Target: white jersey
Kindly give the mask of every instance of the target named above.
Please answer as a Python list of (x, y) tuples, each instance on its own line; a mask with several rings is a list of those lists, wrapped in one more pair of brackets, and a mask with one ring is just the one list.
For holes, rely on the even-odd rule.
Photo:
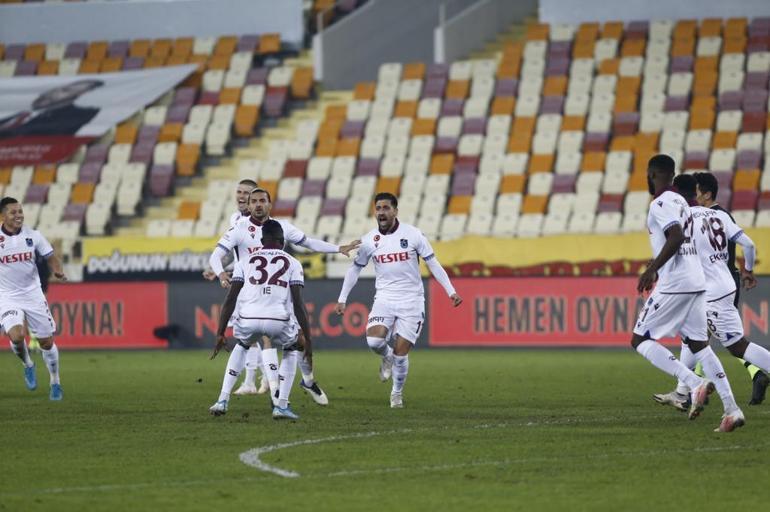
[(248, 212), (244, 214), (239, 211), (236, 211), (236, 212), (232, 214), (229, 220), (230, 226), (231, 228), (236, 226), (237, 222), (244, 218), (249, 216), (250, 214)]
[(419, 266), (419, 257), (428, 260), (435, 257), (432, 247), (423, 234), (416, 227), (403, 223), (399, 223), (396, 219), (397, 224), (394, 230), (384, 235), (376, 228), (362, 237), (362, 242), (353, 263), (360, 267), (365, 267), (370, 259), (374, 260), (376, 279), (376, 298), (381, 298), (397, 301), (413, 298), (423, 299), (424, 293)]
[(234, 266), (232, 281), (239, 281), (245, 283), (238, 296), (236, 312), (238, 318), (249, 319), (288, 321), (293, 318), (293, 304), (290, 286), (295, 285), (304, 286), (304, 275), (301, 263), (283, 250), (275, 249), (262, 249), (247, 258), (241, 258)]
[(691, 209), (694, 225), (694, 233), (697, 251), (706, 279), (706, 301), (713, 301), (736, 292), (736, 285), (727, 263), (728, 259), (728, 241), (735, 241), (743, 232), (725, 211), (712, 209), (694, 205)]
[(665, 232), (675, 224), (679, 224), (684, 234), (685, 239), (675, 255), (670, 258), (658, 271), (658, 281), (655, 289), (660, 293), (690, 293), (701, 292), (705, 290), (705, 280), (693, 238), (694, 226), (690, 209), (686, 201), (680, 194), (670, 190), (664, 192), (653, 200), (650, 204), (647, 223), (653, 255), (657, 257), (666, 242)]
[(35, 259), (36, 252), (46, 259), (53, 254), (53, 249), (49, 242), (36, 230), (23, 226), (17, 235), (11, 234), (0, 228), (0, 295), (4, 300), (11, 299), (29, 299), (30, 293), (38, 292), (42, 297), (42, 290)]
[[(217, 245), (227, 252), (234, 251), (236, 261), (253, 254), (262, 248), (261, 240), (262, 236), (262, 224), (257, 222), (250, 216), (242, 218), (222, 236)], [(306, 235), (292, 224), (284, 220), (273, 219), (280, 223), (283, 229), (284, 238), (287, 243), (300, 244), (306, 240)]]

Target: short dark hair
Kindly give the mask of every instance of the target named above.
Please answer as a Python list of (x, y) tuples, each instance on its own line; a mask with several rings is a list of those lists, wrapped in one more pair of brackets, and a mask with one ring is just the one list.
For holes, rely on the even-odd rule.
[(268, 202), (272, 203), (272, 201), (270, 193), (266, 189), (260, 188), (256, 188), (250, 192), (250, 195), (257, 193), (263, 193), (267, 195), (268, 201)]
[(697, 172), (694, 176), (697, 185), (701, 192), (711, 192), (711, 200), (716, 201), (719, 188), (719, 184), (717, 179), (711, 172)]
[(8, 196), (4, 197), (0, 201), (0, 212), (4, 212), (6, 207), (9, 205), (14, 204), (18, 204), (19, 202), (18, 200), (12, 197)]
[(268, 219), (262, 226), (262, 238), (270, 238), (274, 240), (284, 240), (284, 234), (283, 229), (281, 225), (278, 221), (272, 219)]
[(258, 185), (256, 181), (249, 179), (243, 179), (237, 184), (240, 185), (248, 185), (253, 187), (257, 189)]
[(677, 189), (680, 195), (689, 201), (695, 198), (696, 194), (696, 178), (691, 174), (680, 174), (674, 178), (673, 184)]
[(669, 156), (664, 154), (659, 154), (654, 156), (649, 160), (648, 164), (648, 168), (653, 168), (667, 173), (668, 174), (673, 176), (675, 173), (675, 163), (673, 159)]
[(375, 205), (378, 201), (385, 200), (389, 200), (393, 208), (398, 208), (398, 201), (397, 197), (393, 194), (389, 192), (380, 192), (375, 195), (374, 200)]

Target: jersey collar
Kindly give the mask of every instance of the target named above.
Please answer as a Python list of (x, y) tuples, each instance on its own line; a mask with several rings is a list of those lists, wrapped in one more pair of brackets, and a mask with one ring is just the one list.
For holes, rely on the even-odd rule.
[[(265, 223), (254, 219), (249, 213), (249, 221), (253, 224), (257, 226), (261, 226)], [(270, 217), (269, 217), (264, 221), (270, 220)]]
[(2, 231), (2, 233), (8, 236), (15, 236), (21, 233), (21, 228), (15, 233), (14, 233), (7, 231), (4, 225), (0, 225), (0, 231)]
[(392, 228), (389, 231), (385, 232), (378, 228), (380, 234), (384, 235), (388, 235), (393, 233), (397, 231), (399, 227), (399, 222), (397, 218), (396, 218)]

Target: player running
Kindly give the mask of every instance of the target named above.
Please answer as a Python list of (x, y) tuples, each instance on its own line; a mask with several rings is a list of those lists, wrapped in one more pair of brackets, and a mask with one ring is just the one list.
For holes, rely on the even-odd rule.
[[(267, 378), (263, 373), (259, 388), (256, 387), (256, 374), (257, 370), (262, 368), (261, 348), (257, 345), (254, 350), (250, 351), (247, 360), (245, 377), (241, 386), (233, 393), (237, 395), (260, 394), (265, 393), (269, 388)], [(256, 181), (249, 179), (243, 179), (238, 184), (235, 191), (235, 200), (237, 209), (230, 217), (229, 222), (230, 228), (234, 227), (238, 221), (250, 215), (249, 204), (249, 193), (258, 186)], [(231, 271), (232, 269), (232, 264), (236, 259), (234, 250), (223, 257), (223, 267)], [(210, 266), (203, 273), (204, 278), (211, 281), (215, 280), (218, 276)]]
[[(261, 249), (261, 232), (263, 224), (270, 219), (271, 199), (269, 192), (263, 189), (257, 188), (251, 191), (249, 199), (250, 216), (240, 220), (222, 236), (209, 260), (211, 267), (217, 274), (223, 287), (229, 287), (231, 281), (229, 276), (222, 266), (222, 258), (230, 252), (235, 251), (238, 259), (250, 258)], [(284, 220), (277, 220), (283, 230), (285, 240), (293, 244), (300, 245), (314, 251), (324, 253), (341, 253), (347, 255), (360, 244), (359, 240), (346, 245), (339, 246), (320, 240), (309, 238), (296, 227)], [(278, 388), (278, 362), (276, 349), (267, 347), (261, 351), (258, 343), (254, 343), (247, 357), (247, 365), (250, 358), (254, 365), (258, 359), (258, 352), (261, 352), (263, 374), (267, 376), (271, 394), (273, 398)], [(319, 405), (328, 405), (328, 397), (315, 381), (312, 364), (307, 360), (301, 359), (299, 363), (303, 378), (300, 385)]]
[[(727, 243), (729, 239), (742, 246), (744, 250), (746, 271), (742, 272), (748, 289), (753, 288), (757, 284), (752, 272), (755, 256), (755, 247), (753, 242), (734, 222), (725, 211), (712, 209), (696, 205), (696, 178), (691, 175), (680, 175), (674, 180), (674, 184), (680, 194), (693, 205), (691, 209), (694, 226), (694, 241), (706, 278), (706, 322), (711, 336), (717, 340), (735, 357), (743, 358), (766, 371), (770, 370), (770, 352), (758, 345), (748, 342), (744, 336), (742, 322), (733, 301), (736, 288), (729, 269), (725, 263), (728, 258)], [(660, 403), (673, 406), (683, 411), (689, 390), (684, 382), (679, 381), (677, 389), (671, 393), (654, 395), (654, 399)], [(688, 346), (683, 343), (680, 359), (688, 368), (694, 368), (696, 361)]]
[[(456, 307), (462, 303), (462, 299), (456, 292), (447, 274), (438, 261), (430, 244), (423, 234), (415, 227), (398, 221), (398, 199), (391, 193), (378, 193), (374, 200), (378, 228), (362, 237), (362, 244), (354, 261), (346, 274), (335, 311), (340, 315), (344, 314), (349, 293), (355, 285), (362, 269), (373, 259), (376, 273), (376, 293), (368, 321), (366, 335), (369, 348), (381, 357), (380, 378), (384, 383), (393, 375), (393, 380), (390, 401), (391, 408), (403, 408), (402, 394), (409, 367), (408, 353), (417, 340), (424, 325), (424, 293), (419, 267), (419, 258), (423, 258), (432, 274), (442, 286)], [(395, 339), (393, 349), (388, 344), (388, 339)]]
[[(655, 287), (641, 311), (633, 332), (631, 343), (634, 349), (659, 369), (684, 382), (692, 391), (689, 418), (694, 419), (699, 415), (709, 394), (716, 388), (722, 400), (725, 412), (717, 431), (728, 432), (745, 424), (743, 414), (736, 403), (722, 365), (709, 345), (706, 325), (705, 280), (693, 239), (694, 223), (688, 204), (672, 187), (675, 165), (673, 159), (665, 155), (656, 155), (648, 162), (648, 188), (654, 198), (650, 205), (647, 223), (654, 259), (640, 277), (637, 288), (638, 293), (649, 292)], [(657, 341), (662, 337), (680, 335), (694, 355), (696, 361), (701, 362), (708, 380), (699, 377)]]
[[(696, 190), (696, 201), (701, 206), (724, 212), (734, 223), (733, 216), (716, 202), (718, 191), (718, 182), (715, 176), (709, 172), (703, 172), (694, 174), (697, 185)], [(738, 271), (735, 264), (736, 258), (736, 243), (729, 240), (727, 246), (728, 256), (727, 265), (736, 286), (736, 291), (733, 302), (734, 306), (738, 308), (742, 281), (747, 290), (752, 288), (757, 284), (753, 274), (746, 276), (747, 272), (742, 273)], [(756, 366), (744, 361), (744, 364), (752, 380), (752, 397), (748, 405), (759, 405), (764, 401), (767, 388), (770, 383), (770, 377)], [(746, 286), (753, 281), (754, 285)]]
[[(305, 283), (301, 263), (282, 250), (285, 241), (281, 223), (266, 219), (261, 228), (261, 249), (248, 257), (241, 257), (235, 264), (230, 288), (221, 310), (217, 333), (217, 342), (210, 359), (215, 358), (220, 349), (226, 345), (225, 331), (234, 312), (234, 335), (238, 340), (229, 358), (219, 398), (209, 410), (215, 417), (227, 413), (230, 393), (245, 365), (245, 359), (251, 345), (266, 337), (273, 343), (283, 347), (283, 356), (280, 367), (280, 389), (271, 413), (274, 419), (300, 419), (289, 407), (289, 396), (296, 372), (298, 351), (304, 351), (304, 359), (312, 364), (312, 348), (308, 319), (301, 291)], [(306, 336), (299, 338), (298, 324)]]
[(61, 263), (50, 244), (38, 231), (23, 226), (24, 216), (22, 205), (15, 198), (5, 197), (0, 202), (0, 213), (4, 216), (0, 228), (0, 323), (10, 339), (11, 349), (23, 363), (25, 384), (29, 390), (35, 390), (37, 386), (35, 367), (25, 342), (25, 321), (30, 332), (38, 339), (42, 356), (50, 375), (50, 387), (49, 398), (55, 401), (62, 400), (63, 394), (60, 382), (58, 349), (53, 340), (56, 326), (43, 293), (35, 261), (36, 252), (46, 259), (53, 275), (60, 280), (66, 280)]

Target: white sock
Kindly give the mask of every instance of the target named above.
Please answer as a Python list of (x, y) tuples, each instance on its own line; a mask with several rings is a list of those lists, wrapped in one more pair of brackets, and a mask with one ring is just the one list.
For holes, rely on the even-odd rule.
[(761, 369), (767, 373), (770, 373), (770, 351), (759, 345), (750, 342), (745, 351), (743, 358)]
[(290, 393), (296, 373), (298, 352), (293, 350), (284, 352), (280, 367), (280, 375), (279, 373), (280, 386), (278, 400), (278, 407), (284, 409), (288, 406)]
[(311, 387), (315, 383), (312, 365), (304, 358), (304, 354), (301, 354), (301, 357), (297, 357), (298, 365), (302, 375), (302, 380), (306, 386)]
[(716, 389), (719, 394), (724, 406), (725, 412), (730, 413), (738, 409), (730, 384), (727, 378), (722, 364), (713, 351), (710, 346), (708, 346), (695, 354), (696, 360), (702, 364), (705, 376), (714, 383)]
[(41, 349), (42, 357), (48, 369), (50, 378), (50, 384), (60, 384), (59, 367), (59, 355), (58, 348), (53, 342), (50, 350)]
[[(681, 363), (691, 370), (694, 370), (697, 363), (696, 359), (694, 355), (687, 344), (682, 343), (681, 347), (680, 358), (679, 358)], [(686, 383), (680, 380), (678, 380), (676, 392), (683, 395), (688, 395), (692, 391)]]
[(392, 348), (389, 346), (384, 338), (373, 337), (367, 336), (367, 343), (371, 350), (376, 353), (384, 357), (392, 356), (393, 352)]
[(277, 352), (276, 348), (262, 349), (262, 356), (263, 366), (262, 364), (263, 373), (267, 378), (271, 396), (274, 399), (276, 393), (279, 387), (279, 366)]
[(408, 354), (403, 356), (395, 355), (393, 356), (394, 360), (392, 377), (393, 381), (392, 388), (392, 393), (401, 393), (408, 375), (409, 363)]
[(240, 374), (244, 368), (246, 355), (248, 351), (245, 347), (238, 343), (233, 349), (228, 360), (221, 390), (218, 401), (229, 400), (230, 394)]
[(700, 385), (702, 380), (696, 374), (681, 363), (670, 351), (654, 340), (645, 340), (637, 346), (636, 350), (656, 367), (674, 377), (683, 381), (690, 387), (694, 389)]
[(258, 343), (255, 343), (248, 351), (246, 355), (246, 373), (244, 381), (244, 385), (255, 387), (256, 385), (256, 372), (262, 365), (262, 350)]
[(11, 349), (16, 356), (20, 359), (25, 367), (32, 367), (34, 363), (33, 362), (30, 357), (27, 345), (23, 340), (20, 345), (21, 345), (21, 349), (17, 348), (17, 347), (13, 342), (9, 342)]

